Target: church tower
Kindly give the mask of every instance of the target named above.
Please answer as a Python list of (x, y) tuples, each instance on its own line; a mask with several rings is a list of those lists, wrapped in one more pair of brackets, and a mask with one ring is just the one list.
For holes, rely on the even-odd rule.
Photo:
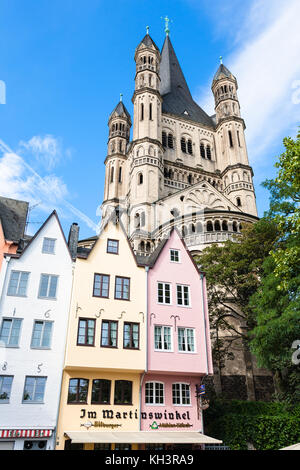
[(136, 49), (134, 59), (136, 64), (135, 89), (132, 100), (134, 108), (133, 138), (130, 153), (129, 203), (130, 207), (130, 235), (135, 247), (139, 244), (135, 239), (141, 239), (142, 230), (145, 243), (148, 234), (155, 223), (155, 213), (151, 204), (159, 200), (163, 191), (163, 164), (162, 160), (163, 150), (161, 139), (161, 109), (162, 99), (160, 93), (160, 78), (159, 73), (161, 56), (158, 48), (150, 36), (147, 29), (147, 33)]
[(109, 129), (108, 151), (105, 161), (106, 169), (105, 178), (104, 199), (102, 207), (104, 218), (106, 214), (106, 207), (108, 206), (116, 207), (124, 203), (127, 193), (128, 182), (127, 161), (127, 147), (129, 142), (130, 136), (131, 120), (130, 115), (125, 106), (122, 100), (122, 96), (121, 94), (120, 101), (110, 115), (108, 123)]
[(239, 100), (237, 94), (238, 84), (236, 78), (222, 62), (221, 57), (221, 63), (213, 79), (212, 86), (212, 90), (215, 101), (216, 123), (216, 141), (218, 148), (220, 167), (223, 178), (224, 194), (238, 207), (244, 212), (257, 216), (256, 204), (253, 184), (252, 180), (253, 174), (252, 168), (249, 165), (246, 142), (244, 132), (246, 127), (244, 121), (241, 117)]

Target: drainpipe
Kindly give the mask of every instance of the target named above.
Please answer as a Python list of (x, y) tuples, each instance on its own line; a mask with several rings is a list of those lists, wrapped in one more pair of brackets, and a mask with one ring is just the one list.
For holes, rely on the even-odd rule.
[(146, 312), (145, 316), (146, 328), (145, 349), (146, 359), (145, 363), (146, 363), (145, 367), (145, 371), (142, 373), (140, 381), (140, 385), (139, 398), (140, 405), (139, 424), (139, 428), (141, 432), (141, 414), (142, 394), (142, 388), (144, 377), (148, 370), (148, 281), (149, 267), (147, 266), (145, 267), (146, 275)]
[[(206, 313), (206, 309), (204, 297), (204, 273), (200, 273), (201, 285), (202, 302), (203, 316), (204, 327), (205, 339), (206, 362), (206, 366), (207, 370), (204, 378), (208, 376), (209, 369), (208, 358), (207, 336), (207, 330)], [(203, 412), (201, 409), (201, 420), (202, 434), (204, 434), (204, 425), (203, 416)]]

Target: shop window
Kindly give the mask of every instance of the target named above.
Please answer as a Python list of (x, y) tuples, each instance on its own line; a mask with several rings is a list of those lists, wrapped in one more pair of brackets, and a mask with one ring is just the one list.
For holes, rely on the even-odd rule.
[(94, 448), (95, 451), (107, 451), (111, 450), (111, 444), (109, 443), (95, 443)]
[(84, 444), (76, 443), (72, 443), (71, 439), (65, 441), (64, 451), (65, 450), (84, 450)]
[(111, 381), (110, 380), (98, 379), (94, 379), (92, 385), (92, 394), (91, 403), (94, 404), (110, 404), (111, 385)]
[(85, 379), (77, 378), (73, 378), (75, 379), (70, 379), (69, 383), (68, 396), (68, 403), (87, 403), (87, 399), (88, 391), (89, 380)]
[(101, 274), (94, 274), (93, 297), (109, 298), (109, 289), (110, 277), (109, 275)]
[(115, 450), (130, 450), (132, 449), (132, 445), (131, 444), (123, 443), (116, 443), (115, 446)]
[(126, 349), (138, 349), (139, 347), (139, 324), (137, 323), (132, 323), (126, 322), (124, 323), (123, 344), (123, 348)]
[(114, 403), (115, 404), (131, 405), (132, 403), (132, 381), (118, 380), (116, 381), (115, 382)]
[(79, 321), (78, 326), (77, 345), (80, 346), (94, 346), (95, 330), (95, 320), (93, 319), (80, 318)]

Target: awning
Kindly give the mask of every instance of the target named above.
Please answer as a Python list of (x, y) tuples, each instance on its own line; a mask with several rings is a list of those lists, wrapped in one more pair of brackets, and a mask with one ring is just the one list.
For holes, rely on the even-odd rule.
[(137, 444), (142, 443), (188, 444), (220, 444), (223, 442), (216, 439), (205, 435), (199, 432), (175, 432), (177, 431), (165, 432), (160, 431), (158, 432), (145, 431), (129, 432), (122, 431), (116, 432), (92, 432), (88, 431), (84, 432), (74, 431), (66, 431), (65, 433), (72, 441), (72, 443), (133, 443)]
[(299, 443), (297, 444), (296, 444), (283, 448), (279, 449), (282, 450), (300, 450), (300, 443)]

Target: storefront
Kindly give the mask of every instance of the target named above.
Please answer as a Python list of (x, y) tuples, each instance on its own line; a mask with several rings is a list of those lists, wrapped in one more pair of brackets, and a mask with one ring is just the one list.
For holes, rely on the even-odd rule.
[(2, 429), (0, 432), (0, 450), (46, 450), (53, 449), (53, 445), (54, 431), (53, 429)]

